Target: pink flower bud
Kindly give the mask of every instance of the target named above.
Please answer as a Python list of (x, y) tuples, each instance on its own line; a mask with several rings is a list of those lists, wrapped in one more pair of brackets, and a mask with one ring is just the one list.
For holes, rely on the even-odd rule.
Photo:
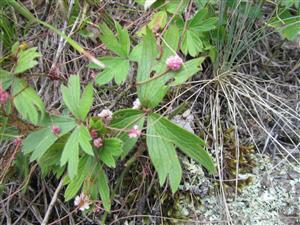
[(128, 134), (129, 138), (136, 138), (140, 136), (141, 134), (141, 130), (139, 130), (137, 125), (134, 126), (134, 127), (129, 130)]
[(2, 90), (0, 92), (0, 104), (5, 104), (9, 97), (9, 96), (8, 92), (6, 92)]
[(18, 137), (14, 139), (12, 143), (14, 144), (12, 145), (19, 146), (20, 146), (22, 142), (22, 139), (19, 137)]
[(93, 128), (90, 132), (90, 134), (92, 138), (92, 139), (96, 139), (98, 136), (98, 134), (96, 130), (94, 129)]
[(166, 61), (167, 66), (170, 70), (174, 71), (178, 71), (181, 67), (183, 63), (183, 60), (177, 55), (173, 56), (168, 57), (168, 59)]
[(96, 138), (95, 140), (94, 138), (93, 145), (97, 148), (99, 148), (103, 146), (103, 140), (100, 138)]
[(60, 134), (61, 130), (57, 125), (53, 124), (51, 130), (53, 134), (58, 135)]

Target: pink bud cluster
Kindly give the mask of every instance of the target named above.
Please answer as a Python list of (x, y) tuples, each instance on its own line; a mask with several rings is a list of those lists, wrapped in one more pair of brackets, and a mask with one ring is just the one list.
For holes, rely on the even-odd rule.
[(171, 56), (167, 58), (166, 63), (169, 70), (174, 71), (178, 71), (181, 67), (183, 63), (183, 60), (177, 55), (173, 56)]
[(97, 130), (93, 129), (90, 131), (90, 134), (93, 140), (93, 143), (94, 147), (99, 148), (103, 146), (103, 142), (102, 138), (98, 137), (98, 133)]
[(0, 104), (5, 104), (7, 101), (9, 97), (9, 96), (8, 92), (4, 91), (1, 85), (0, 87)]

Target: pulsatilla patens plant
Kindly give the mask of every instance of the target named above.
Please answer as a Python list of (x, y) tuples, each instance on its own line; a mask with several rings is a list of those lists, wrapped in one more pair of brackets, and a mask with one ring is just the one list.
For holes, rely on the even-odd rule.
[[(104, 110), (97, 116), (89, 116), (94, 96), (92, 82), (81, 89), (79, 75), (70, 75), (67, 84), (61, 84), (62, 99), (67, 112), (59, 116), (46, 113), (42, 101), (35, 92), (26, 82), (17, 75), (36, 65), (34, 58), (40, 56), (34, 48), (18, 52), (18, 62), (11, 72), (2, 70), (1, 75), (3, 88), (2, 92), (11, 86), (14, 94), (13, 101), (15, 107), (20, 114), (24, 123), (31, 123), (35, 125), (30, 131), (23, 135), (27, 137), (22, 140), (22, 153), (30, 155), (30, 161), (37, 161), (41, 168), (43, 174), (54, 173), (59, 177), (63, 176), (65, 187), (65, 200), (69, 200), (75, 197), (81, 189), (82, 194), (76, 197), (75, 202), (83, 210), (88, 208), (88, 201), (101, 198), (104, 207), (108, 212), (111, 206), (110, 185), (106, 172), (107, 168), (116, 168), (118, 158), (123, 159), (135, 146), (139, 138), (146, 142), (147, 150), (158, 176), (160, 185), (164, 184), (167, 180), (173, 193), (178, 189), (182, 175), (182, 171), (179, 159), (177, 155), (177, 149), (189, 157), (194, 159), (206, 168), (209, 173), (213, 173), (215, 169), (212, 159), (206, 151), (204, 141), (197, 136), (180, 127), (158, 113), (154, 112), (154, 108), (158, 106), (172, 86), (180, 85), (200, 70), (204, 58), (200, 57), (184, 62), (176, 53), (180, 37), (179, 29), (172, 24), (162, 37), (157, 37), (147, 28), (141, 43), (131, 50), (128, 31), (117, 24), (118, 38), (115, 38), (111, 31), (106, 25), (102, 25), (103, 34), (101, 38), (104, 43), (114, 39), (107, 47), (114, 52), (117, 56), (102, 58), (106, 68), (96, 76), (96, 84), (105, 84), (114, 78), (117, 83), (124, 82), (132, 62), (136, 62), (138, 66), (136, 81), (137, 92), (140, 103), (140, 107), (124, 109), (112, 113), (108, 110)], [(120, 70), (116, 70), (116, 64), (121, 65)], [(28, 62), (22, 66), (18, 65), (24, 61)], [(161, 45), (156, 45), (160, 41)]]

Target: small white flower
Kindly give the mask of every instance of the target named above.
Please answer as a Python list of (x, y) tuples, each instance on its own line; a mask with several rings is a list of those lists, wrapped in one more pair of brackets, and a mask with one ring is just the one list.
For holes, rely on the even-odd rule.
[(138, 129), (138, 125), (134, 125), (134, 127), (129, 130), (128, 134), (129, 138), (136, 138), (140, 136), (141, 134), (141, 130)]
[(133, 107), (131, 108), (136, 109), (140, 109), (141, 107), (141, 103), (139, 99), (137, 98), (133, 103)]
[(105, 122), (109, 122), (112, 118), (113, 112), (108, 109), (103, 109), (98, 115), (98, 117), (102, 118)]
[(74, 201), (74, 205), (79, 207), (80, 210), (83, 211), (87, 209), (89, 209), (89, 203), (90, 205), (89, 197), (82, 193), (81, 192), (80, 196), (76, 196), (75, 200)]

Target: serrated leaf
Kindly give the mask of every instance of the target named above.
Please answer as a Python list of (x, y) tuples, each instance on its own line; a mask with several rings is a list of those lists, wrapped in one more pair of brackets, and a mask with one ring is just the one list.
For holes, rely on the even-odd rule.
[(121, 140), (117, 138), (109, 138), (104, 140), (104, 145), (99, 150), (99, 154), (100, 160), (102, 160), (104, 164), (105, 164), (109, 167), (115, 168), (116, 164), (115, 159), (121, 155), (123, 151), (122, 150), (122, 140)]
[(103, 205), (106, 210), (106, 211), (110, 211), (111, 205), (110, 193), (109, 182), (107, 177), (103, 169), (101, 168), (98, 172), (98, 176), (97, 183), (98, 189)]
[(80, 107), (79, 111), (81, 118), (81, 119), (85, 119), (93, 103), (93, 86), (92, 84), (88, 84), (85, 89), (82, 95), (80, 102)]
[(96, 78), (96, 82), (98, 85), (102, 85), (107, 83), (111, 81), (114, 77), (116, 83), (119, 85), (125, 81), (129, 72), (130, 66), (129, 61), (130, 60), (119, 57), (102, 57), (101, 59), (106, 66), (106, 67), (103, 71), (98, 74)]
[(14, 98), (13, 101), (16, 108), (21, 115), (23, 119), (24, 119), (28, 120), (34, 124), (36, 124), (43, 118), (45, 113), (45, 109), (44, 104), (40, 98), (32, 88), (24, 81), (20, 79), (16, 79), (14, 80), (13, 89), (13, 94)]
[(12, 83), (14, 78), (12, 73), (8, 71), (4, 70), (3, 71), (0, 67), (0, 87), (1, 85), (3, 89), (6, 90)]
[[(138, 125), (139, 128), (142, 128), (144, 123), (145, 117), (143, 112), (139, 110), (131, 109), (124, 109), (122, 110), (117, 111), (113, 114), (113, 118), (110, 124), (111, 127), (119, 129), (125, 129), (127, 130), (131, 128), (135, 125)], [(116, 132), (115, 136), (123, 141), (123, 150), (122, 157), (123, 159), (134, 146), (136, 143), (138, 139), (136, 138), (129, 138), (127, 132)]]
[(194, 57), (198, 55), (202, 50), (203, 52), (203, 44), (198, 34), (190, 30), (188, 30), (186, 31), (181, 44), (181, 48), (182, 52), (186, 55), (188, 54)]
[(26, 71), (27, 70), (32, 68), (38, 64), (38, 62), (34, 59), (41, 56), (41, 55), (38, 51), (37, 53), (37, 48), (28, 48), (30, 49), (20, 51), (17, 56), (17, 63), (14, 69), (14, 74), (18, 74)]
[(92, 149), (92, 147), (89, 141), (91, 140), (90, 134), (87, 130), (87, 128), (82, 125), (81, 125), (77, 127), (76, 127), (68, 139), (63, 150), (61, 158), (61, 166), (62, 166), (68, 163), (68, 174), (71, 179), (72, 179), (76, 176), (78, 171), (79, 153), (79, 146), (81, 147), (83, 151), (90, 155), (94, 156)]
[(177, 146), (183, 153), (197, 161), (207, 169), (209, 173), (214, 173), (215, 169), (214, 163), (209, 155), (205, 150), (205, 142), (197, 136), (191, 133), (168, 120), (160, 115), (152, 112), (149, 116), (152, 121), (155, 121), (155, 129), (158, 134), (164, 138)]
[(157, 125), (160, 130), (160, 124), (156, 125), (156, 121), (152, 118), (148, 116), (147, 131), (147, 148), (152, 162), (154, 166), (156, 171), (158, 172), (159, 180), (161, 186), (163, 185), (167, 177), (168, 177), (172, 191), (174, 194), (177, 190), (181, 180), (182, 174), (182, 170), (175, 149), (175, 145), (168, 140), (164, 139), (156, 130)]
[(52, 120), (61, 130), (61, 131), (59, 135), (55, 135), (52, 133), (51, 126), (45, 127), (37, 131), (35, 131), (31, 133), (24, 139), (23, 144), (23, 152), (26, 154), (32, 153), (31, 156), (31, 161), (35, 160), (39, 160), (54, 143), (61, 137), (69, 132), (74, 128), (76, 124), (74, 120), (68, 117), (53, 117)]
[(77, 119), (85, 120), (86, 116), (89, 111), (93, 101), (93, 92), (92, 85), (88, 85), (84, 91), (82, 96), (80, 100), (80, 80), (79, 76), (71, 75), (68, 80), (68, 85), (67, 87), (63, 85), (61, 86), (61, 90), (64, 102), (68, 108)]

